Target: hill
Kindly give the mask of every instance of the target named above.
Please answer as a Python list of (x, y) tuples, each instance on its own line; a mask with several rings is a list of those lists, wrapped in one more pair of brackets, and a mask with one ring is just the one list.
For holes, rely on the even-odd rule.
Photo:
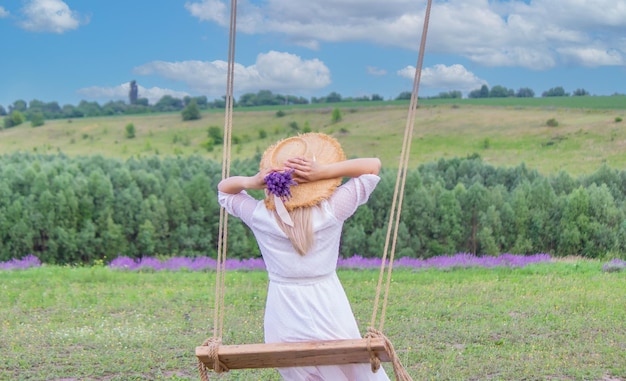
[[(487, 162), (497, 166), (513, 166), (523, 163), (547, 175), (563, 170), (575, 175), (592, 172), (604, 163), (616, 168), (626, 168), (626, 122), (621, 121), (626, 113), (626, 97), (598, 97), (612, 102), (597, 100), (587, 103), (589, 108), (572, 107), (570, 102), (558, 107), (545, 102), (519, 100), (514, 104), (500, 100), (420, 100), (411, 149), (411, 166), (443, 158), (462, 157), (477, 153)], [(46, 121), (45, 126), (34, 128), (27, 123), (13, 128), (0, 130), (0, 154), (22, 151), (45, 153), (62, 153), (72, 156), (97, 154), (122, 159), (137, 156), (198, 155), (221, 162), (221, 144), (215, 144), (210, 152), (209, 127), (224, 128), (224, 114), (221, 109), (203, 113), (201, 120), (183, 122), (179, 113), (122, 116)], [(305, 107), (277, 107), (236, 109), (234, 115), (233, 158), (253, 157), (279, 138), (310, 130), (332, 134), (340, 140), (349, 156), (379, 156), (386, 167), (397, 167), (408, 110), (406, 104), (395, 102), (371, 102), (367, 107), (362, 104), (309, 105)], [(334, 107), (340, 107), (343, 119), (333, 124), (331, 116)], [(130, 123), (135, 127), (136, 138), (126, 138), (126, 127)], [(557, 121), (558, 126), (547, 126), (547, 120)]]

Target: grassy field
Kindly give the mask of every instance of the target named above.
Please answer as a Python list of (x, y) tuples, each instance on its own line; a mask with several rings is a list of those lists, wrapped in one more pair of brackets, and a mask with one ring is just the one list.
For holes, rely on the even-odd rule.
[[(487, 162), (497, 166), (515, 166), (522, 163), (545, 174), (564, 170), (574, 175), (593, 172), (604, 163), (617, 168), (626, 167), (626, 121), (619, 121), (626, 116), (626, 97), (563, 97), (564, 106), (551, 105), (556, 100), (545, 98), (522, 99), (450, 100), (424, 100), (417, 114), (410, 158), (412, 166), (442, 158), (463, 157), (477, 152)], [(62, 152), (70, 156), (99, 154), (123, 159), (133, 156), (198, 155), (219, 161), (222, 157), (220, 144), (210, 152), (202, 145), (208, 140), (208, 126), (224, 127), (224, 116), (221, 109), (203, 113), (201, 121), (183, 122), (179, 113), (132, 116), (124, 116), (47, 121), (43, 127), (33, 128), (27, 123), (11, 129), (0, 130), (0, 154), (21, 151), (44, 153)], [(276, 117), (277, 107), (236, 110), (234, 117), (233, 135), (239, 143), (234, 145), (232, 154), (236, 158), (252, 157), (280, 138), (308, 129), (332, 134), (339, 139), (350, 156), (379, 156), (386, 167), (397, 167), (407, 116), (407, 104), (400, 102), (370, 102), (366, 108), (363, 103), (341, 103), (342, 121), (331, 123), (331, 107), (323, 108), (318, 105), (284, 107), (285, 117)], [(131, 122), (136, 128), (136, 138), (125, 138), (125, 128)], [(557, 120), (559, 126), (549, 127), (546, 122), (551, 119)]]
[[(566, 262), (536, 264), (520, 269), (499, 268), (491, 269), (421, 270), (395, 269), (385, 329), (406, 368), (415, 380), (626, 380), (626, 272), (603, 273), (599, 262), (571, 260)], [(212, 333), (213, 273), (175, 272), (136, 273), (115, 271), (104, 267), (81, 268), (45, 266), (26, 270), (0, 272), (0, 353), (0, 380), (198, 380), (194, 350)], [(230, 344), (262, 341), (262, 319), (267, 277), (263, 271), (234, 271), (227, 275), (227, 306), (224, 342)], [(362, 329), (369, 324), (377, 272), (372, 270), (354, 271), (339, 271)], [(245, 370), (223, 374), (221, 380), (274, 380), (279, 378), (274, 370)]]
[[(395, 270), (385, 330), (414, 380), (626, 380), (626, 272), (602, 273), (600, 262), (575, 259), (556, 263), (532, 265), (522, 269)], [(214, 274), (190, 272), (122, 272), (103, 267), (67, 267), (46, 266), (25, 270), (0, 272), (0, 380), (104, 381), (127, 380), (198, 380), (194, 351), (212, 332)], [(545, 98), (509, 104), (510, 100), (425, 100), (418, 111), (410, 164), (477, 153), (494, 166), (512, 166), (523, 163), (546, 174), (562, 170), (575, 174), (590, 173), (604, 163), (616, 168), (626, 168), (626, 121), (626, 97), (575, 97), (565, 104), (535, 103)], [(47, 121), (44, 127), (34, 128), (27, 124), (0, 131), (0, 155), (20, 151), (54, 154), (60, 152), (72, 156), (97, 154), (123, 159), (134, 156), (197, 155), (221, 161), (220, 146), (209, 152), (203, 147), (209, 126), (224, 126), (222, 111), (205, 112), (201, 121), (182, 122), (179, 113)], [(331, 109), (309, 106), (284, 108), (285, 117), (276, 117), (277, 107), (235, 112), (233, 156), (252, 157), (274, 141), (307, 128), (336, 135), (350, 156), (379, 156), (387, 167), (396, 167), (408, 109), (403, 102), (340, 104), (343, 116), (339, 123), (331, 123)], [(227, 311), (224, 338), (226, 344), (261, 342), (267, 274), (260, 271), (232, 271), (227, 278)], [(339, 274), (345, 286), (362, 329), (369, 323), (377, 273), (369, 270), (357, 271), (342, 270)], [(279, 375), (273, 370), (233, 371), (220, 377), (224, 380), (276, 380)], [(125, 138), (125, 125), (133, 123), (138, 133), (134, 139)], [(556, 128), (545, 125), (550, 118), (558, 121)]]

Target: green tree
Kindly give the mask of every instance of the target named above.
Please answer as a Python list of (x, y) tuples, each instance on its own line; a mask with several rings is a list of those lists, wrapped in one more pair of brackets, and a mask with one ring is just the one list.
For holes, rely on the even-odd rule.
[(553, 252), (556, 246), (557, 229), (559, 218), (559, 209), (557, 205), (557, 196), (547, 178), (541, 178), (531, 183), (527, 198), (530, 209), (530, 213), (528, 223), (528, 235), (532, 241), (533, 251), (538, 252)]
[(586, 96), (590, 95), (589, 92), (582, 88), (578, 88), (580, 89), (576, 89), (572, 94), (574, 96)]
[(504, 240), (502, 228), (502, 221), (500, 217), (500, 213), (496, 205), (493, 204), (488, 206), (487, 210), (480, 214), (480, 223), (481, 227), (478, 233), (479, 251), (480, 253), (490, 255), (497, 255), (502, 252), (503, 242)]
[(110, 101), (108, 102), (102, 106), (102, 111), (104, 115), (117, 115), (126, 114), (129, 108), (127, 104), (122, 101)]
[(30, 221), (27, 215), (22, 202), (23, 198), (17, 198), (6, 210), (6, 219), (9, 223), (7, 234), (7, 248), (13, 257), (22, 257), (33, 252), (33, 232), (27, 221)]
[(182, 117), (183, 121), (185, 121), (196, 120), (201, 119), (201, 114), (198, 106), (195, 99), (194, 99), (183, 109), (182, 113)]
[(509, 97), (514, 95), (514, 91), (511, 89), (507, 89), (506, 87), (499, 85), (497, 85), (492, 87), (489, 93), (489, 97), (495, 98), (496, 97), (500, 98)]
[[(163, 200), (152, 194), (142, 201), (140, 214), (138, 217), (139, 221), (149, 221), (153, 229), (150, 236), (153, 242), (150, 254), (155, 253), (169, 253), (169, 248), (167, 244), (167, 238), (169, 235), (169, 227), (167, 209)], [(139, 234), (142, 235), (143, 224), (140, 228)], [(137, 239), (141, 240), (141, 236)]]
[(582, 255), (584, 245), (588, 238), (588, 234), (590, 226), (589, 213), (589, 194), (583, 187), (579, 187), (567, 196), (565, 205), (563, 207), (563, 212), (560, 224), (559, 251), (564, 255)]
[(17, 126), (21, 124), (25, 121), (25, 118), (23, 113), (19, 111), (12, 111), (9, 115), (5, 117), (4, 122), (4, 126), (5, 128), (9, 128)]
[(28, 107), (28, 105), (26, 101), (19, 99), (21, 100), (16, 100), (10, 108), (10, 110), (11, 112), (16, 111), (23, 113), (24, 113), (27, 111)]
[(146, 256), (150, 256), (155, 254), (155, 228), (150, 220), (146, 220), (140, 225), (139, 229), (136, 246), (140, 257)]
[(342, 240), (340, 253), (344, 257), (350, 257), (355, 255), (359, 255), (367, 257), (367, 236), (364, 230), (362, 225), (355, 225), (346, 227), (345, 232), (344, 239)]
[(153, 107), (154, 111), (161, 112), (168, 112), (181, 111), (184, 107), (182, 99), (172, 97), (171, 95), (164, 95)]
[(167, 209), (168, 223), (168, 230), (175, 231), (180, 226), (187, 223), (188, 217), (191, 212), (191, 203), (183, 191), (177, 178), (170, 178), (167, 183), (164, 194), (164, 202)]
[(478, 237), (478, 233), (480, 230), (480, 215), (481, 211), (486, 209), (486, 205), (488, 205), (488, 190), (481, 184), (475, 181), (468, 189), (461, 201), (461, 205), (465, 215), (464, 218), (469, 229), (469, 235), (467, 238), (467, 245), (471, 253), (477, 254), (479, 245)]
[(326, 103), (338, 103), (342, 101), (342, 98), (340, 94), (336, 92), (331, 92), (331, 93), (327, 95), (325, 99)]
[(62, 117), (67, 118), (77, 118), (82, 117), (85, 115), (79, 109), (72, 105), (63, 105), (61, 112)]
[(535, 94), (533, 90), (531, 88), (525, 87), (518, 89), (518, 90), (515, 95), (517, 97), (524, 97), (533, 98)]
[(256, 95), (256, 105), (277, 105), (285, 103), (281, 98), (285, 98), (279, 95), (274, 95), (271, 91), (267, 90), (260, 90)]
[(460, 203), (456, 196), (454, 191), (450, 191), (441, 189), (436, 199), (436, 203), (437, 207), (434, 211), (434, 215), (436, 230), (433, 235), (433, 238), (437, 243), (443, 254), (453, 254), (457, 252), (461, 241), (463, 237), (463, 233), (462, 218), (463, 214)]
[(402, 92), (394, 99), (397, 100), (410, 100), (412, 96), (412, 93), (408, 91), (404, 91), (406, 92)]
[(31, 118), (31, 125), (32, 127), (36, 127), (43, 126), (45, 122), (44, 116), (42, 112), (37, 112), (33, 114)]
[(569, 96), (569, 94), (565, 92), (564, 88), (560, 86), (559, 86), (552, 88), (542, 93), (542, 97), (556, 97)]
[(96, 102), (89, 102), (82, 99), (76, 109), (83, 115), (81, 116), (89, 117), (102, 116), (103, 112), (101, 106)]
[(490, 93), (489, 90), (488, 86), (485, 84), (483, 84), (480, 89), (472, 90), (468, 95), (469, 98), (488, 98)]

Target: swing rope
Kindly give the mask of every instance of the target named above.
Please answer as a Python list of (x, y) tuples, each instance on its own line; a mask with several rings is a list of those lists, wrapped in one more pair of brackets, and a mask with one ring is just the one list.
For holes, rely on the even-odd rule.
[[(418, 99), (419, 86), (432, 0), (428, 0), (425, 15), (418, 59), (416, 67), (408, 116), (406, 122), (400, 161), (394, 192), (377, 287), (370, 327), (365, 337), (368, 341), (368, 351), (370, 355), (370, 364), (374, 372), (381, 368), (380, 360), (370, 346), (371, 341), (376, 338), (383, 339), (385, 350), (393, 365), (394, 372), (397, 381), (411, 381), (412, 379), (401, 363), (390, 340), (382, 333), (384, 325), (397, 239), (409, 157)], [(228, 368), (219, 358), (218, 354), (222, 339), (224, 321), (225, 277), (225, 266), (227, 247), (227, 229), (228, 215), (224, 208), (220, 208), (220, 213), (218, 237), (213, 337), (206, 340), (202, 345), (208, 347), (209, 355), (213, 364), (213, 370), (217, 373), (228, 372)], [(228, 63), (224, 134), (224, 145), (222, 163), (222, 179), (230, 177), (231, 148), (233, 116), (233, 92), (235, 53), (236, 19), (237, 0), (231, 0), (231, 10)], [(201, 380), (208, 381), (208, 370), (203, 362), (198, 358), (198, 367)], [(383, 301), (381, 307), (380, 300), (383, 282), (385, 281)], [(380, 308), (379, 329), (374, 328)]]
[[(227, 248), (228, 224), (228, 214), (224, 208), (220, 208), (216, 272), (216, 280), (214, 314), (213, 337), (206, 340), (202, 345), (209, 347), (213, 364), (213, 370), (217, 373), (227, 372), (228, 368), (219, 360), (218, 351), (222, 341), (225, 311), (225, 268)], [(230, 176), (231, 146), (233, 118), (234, 90), (234, 78), (237, 0), (231, 0), (231, 16), (230, 20), (226, 99), (224, 129), (224, 137), (221, 178), (224, 179)], [(198, 367), (201, 380), (208, 381), (208, 370), (203, 362), (198, 359)]]
[[(418, 100), (418, 94), (430, 15), (432, 0), (428, 0), (425, 15), (419, 52), (414, 79), (409, 110), (406, 123), (400, 160), (396, 180), (383, 253), (370, 326), (366, 337), (384, 337), (387, 351), (392, 363), (397, 380), (411, 380), (396, 354), (391, 343), (382, 333), (385, 321), (386, 308), (388, 303), (390, 286), (402, 206), (411, 146)], [(383, 281), (385, 281), (384, 293), (382, 307), (379, 307), (380, 297)], [(376, 322), (379, 309), (380, 313), (379, 328), (375, 329)], [(375, 363), (372, 361), (372, 369), (375, 370)], [(388, 270), (385, 276), (385, 266)], [(388, 255), (390, 260), (387, 262)]]

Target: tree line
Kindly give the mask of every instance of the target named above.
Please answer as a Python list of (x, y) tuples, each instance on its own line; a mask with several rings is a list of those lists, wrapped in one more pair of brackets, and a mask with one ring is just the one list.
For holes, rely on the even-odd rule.
[[(504, 98), (509, 97), (532, 98), (536, 95), (531, 88), (525, 87), (521, 88), (516, 91), (501, 85), (494, 85), (491, 89), (486, 85), (482, 85), (481, 88), (470, 91), (467, 98)], [(570, 95), (562, 86), (556, 86), (558, 87), (551, 88), (543, 92), (541, 96), (544, 97), (566, 97)], [(578, 88), (571, 95), (573, 96), (586, 96), (591, 95), (586, 89)]]
[[(64, 155), (41, 155), (26, 152), (0, 156), (0, 262), (33, 253), (45, 263), (64, 264), (87, 264), (99, 260), (108, 261), (118, 256), (215, 256), (219, 224), (219, 209), (215, 189), (221, 177), (220, 164), (197, 156), (160, 158), (156, 157), (134, 158), (123, 161), (96, 156), (71, 158)], [(465, 158), (444, 159), (409, 169), (396, 249), (397, 255), (422, 258), (462, 252), (488, 255), (548, 253), (555, 256), (576, 255), (595, 258), (626, 252), (626, 172), (603, 166), (591, 175), (574, 178), (564, 172), (551, 176), (543, 176), (523, 165), (511, 168), (493, 167), (476, 155)], [(381, 174), (381, 182), (370, 198), (344, 226), (340, 255), (374, 257), (382, 255), (396, 172), (386, 168)], [(257, 257), (259, 253), (253, 234), (237, 219), (230, 218), (228, 256), (234, 258)], [(259, 158), (232, 162), (232, 173), (251, 175), (257, 171)], [(262, 193), (252, 192), (258, 198)]]
[[(35, 99), (28, 102), (21, 100), (16, 100), (6, 108), (0, 104), (0, 117), (4, 118), (0, 128), (11, 128), (30, 120), (32, 127), (42, 126), (45, 120), (54, 119), (70, 119), (75, 118), (169, 112), (182, 112), (184, 120), (199, 119), (201, 110), (222, 109), (226, 106), (225, 97), (211, 101), (205, 96), (177, 98), (170, 95), (164, 95), (155, 104), (151, 105), (148, 99), (139, 97), (136, 83), (132, 80), (128, 103), (122, 100), (110, 101), (102, 105), (97, 102), (83, 100), (76, 106), (68, 104), (61, 107), (57, 101), (45, 102)], [(343, 102), (386, 101), (380, 94), (365, 95), (357, 97), (342, 97), (338, 92), (331, 92), (327, 96), (307, 98), (290, 95), (277, 94), (267, 90), (261, 90), (256, 93), (245, 93), (234, 102), (233, 107), (245, 107), (287, 105), (337, 103)], [(486, 84), (468, 93), (468, 98), (527, 97), (535, 97), (534, 91), (529, 88), (521, 88), (516, 91), (500, 85), (494, 86), (490, 89)], [(459, 89), (446, 92), (442, 92), (435, 96), (425, 97), (429, 99), (463, 99), (463, 94)], [(542, 92), (542, 97), (561, 96), (571, 96), (562, 87), (558, 86)], [(392, 100), (407, 100), (411, 98), (411, 92), (405, 90)], [(590, 95), (585, 89), (578, 89), (573, 92), (573, 96)]]

